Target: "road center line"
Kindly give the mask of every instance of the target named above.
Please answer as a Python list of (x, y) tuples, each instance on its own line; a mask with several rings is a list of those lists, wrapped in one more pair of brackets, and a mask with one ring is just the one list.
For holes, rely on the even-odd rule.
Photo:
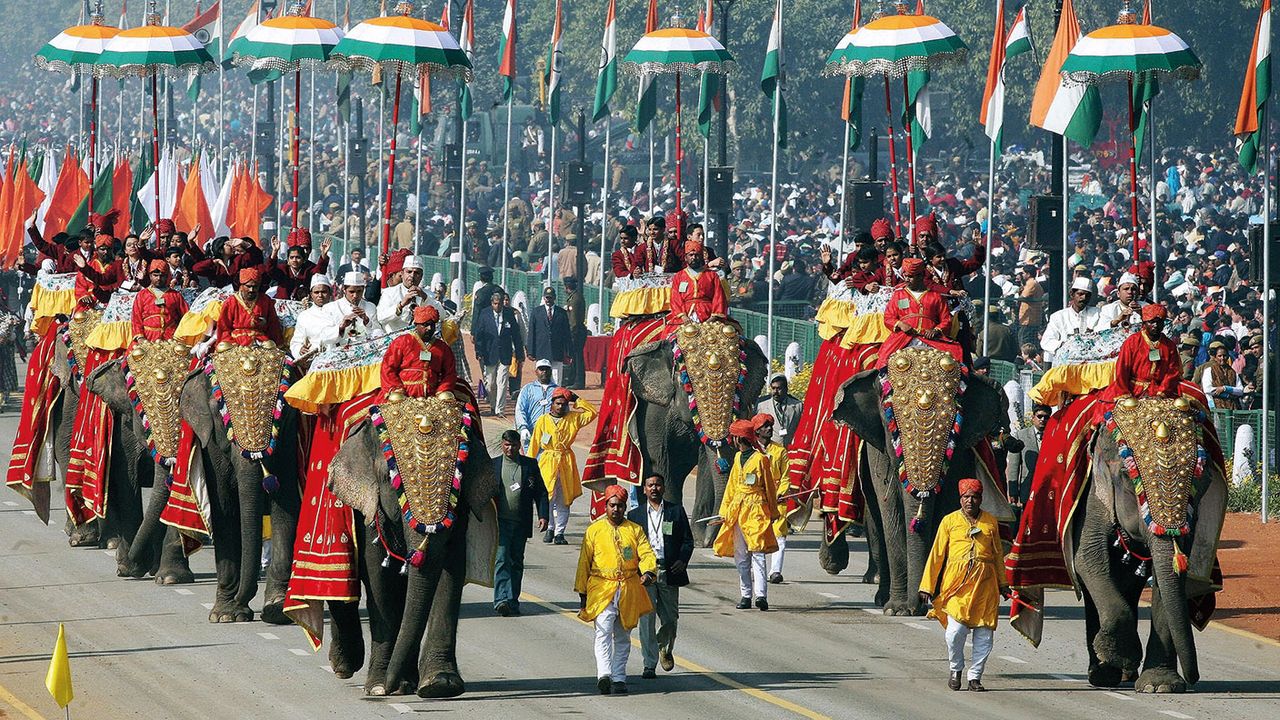
[(1122, 700), (1129, 701), (1133, 700), (1133, 698), (1118, 692), (1112, 691), (1107, 691), (1103, 693), (1114, 698)]
[(1021, 659), (1014, 656), (1004, 655), (999, 658), (1015, 664), (1026, 664), (1027, 661)]
[(917, 630), (929, 631), (933, 630), (933, 627), (922, 623), (914, 622), (906, 622), (902, 624)]
[(184, 588), (175, 588), (174, 591), (176, 594), (189, 596), (194, 594), (194, 591)]
[(21, 701), (6, 688), (0, 684), (0, 701), (6, 704), (14, 709), (24, 717), (30, 720), (47, 720), (33, 708)]
[(107, 549), (103, 549), (99, 551), (110, 557), (115, 557), (117, 551)]
[(401, 703), (392, 703), (388, 706), (395, 710), (399, 713), (402, 714), (412, 713), (413, 711), (411, 707), (405, 704)]
[(255, 634), (266, 640), (278, 640), (279, 638), (278, 636), (272, 633), (268, 632), (260, 632)]
[[(676, 665), (691, 672), (699, 674), (723, 686), (740, 691), (752, 697), (811, 720), (832, 720), (830, 717), (772, 694), (767, 691), (751, 687), (680, 656), (673, 656)], [(548, 601), (523, 591), (520, 598), (530, 601), (555, 613), (571, 619), (583, 626), (594, 627), (592, 623), (586, 622), (578, 618), (577, 614)], [(633, 646), (639, 647), (639, 640), (633, 636), (631, 642)]]
[(1192, 720), (1192, 716), (1187, 715), (1173, 710), (1160, 710), (1159, 712), (1167, 716), (1175, 718), (1178, 720)]

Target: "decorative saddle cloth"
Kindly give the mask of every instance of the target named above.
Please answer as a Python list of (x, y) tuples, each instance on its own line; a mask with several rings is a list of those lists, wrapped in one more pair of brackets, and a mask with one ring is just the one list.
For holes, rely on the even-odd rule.
[(273, 454), (278, 441), (285, 394), (290, 386), (293, 364), (285, 351), (269, 343), (244, 346), (221, 343), (205, 367), (228, 437), (247, 459), (261, 460)]
[(156, 341), (138, 340), (131, 351), (121, 361), (129, 397), (144, 427), (149, 451), (156, 461), (172, 467), (177, 456), (183, 422), (179, 402), (184, 382), (192, 361), (190, 350), (185, 344), (174, 340), (162, 340)]

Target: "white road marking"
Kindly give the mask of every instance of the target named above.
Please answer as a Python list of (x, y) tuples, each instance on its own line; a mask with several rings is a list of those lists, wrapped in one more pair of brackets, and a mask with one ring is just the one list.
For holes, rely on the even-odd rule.
[(1114, 698), (1122, 700), (1131, 701), (1133, 698), (1118, 692), (1112, 691), (1107, 691), (1103, 693)]
[(279, 638), (278, 636), (272, 633), (268, 632), (260, 632), (256, 634), (262, 638), (266, 640), (278, 640)]
[(334, 671), (332, 667), (331, 666), (326, 664), (322, 664), (321, 666), (320, 664), (321, 669), (326, 671), (332, 674)]
[(1159, 712), (1170, 717), (1176, 718), (1178, 720), (1192, 720), (1192, 716), (1186, 715), (1182, 713), (1176, 711), (1170, 710), (1160, 710)]
[(308, 650), (305, 650), (296, 648), (292, 648), (288, 650), (294, 654), (300, 656), (307, 656), (311, 654)]
[(840, 599), (840, 596), (831, 593), (823, 592), (818, 592), (819, 595), (830, 599), (836, 600)]
[(202, 605), (205, 609), (212, 610), (214, 606), (214, 603), (202, 603)]
[(36, 514), (35, 510), (22, 510), (21, 513), (25, 515), (35, 516)]
[(1071, 682), (1081, 682), (1081, 680), (1077, 678), (1062, 674), (1051, 674), (1051, 676), (1062, 681)]
[(405, 704), (401, 703), (391, 703), (389, 707), (396, 710), (398, 713), (403, 714), (412, 713), (413, 711), (411, 707)]
[(1015, 664), (1026, 664), (1026, 661), (1019, 658), (1012, 656), (1006, 655), (999, 658)]
[(194, 594), (194, 591), (184, 588), (175, 588), (174, 592), (180, 595), (184, 595), (189, 596)]
[(933, 627), (925, 624), (914, 622), (905, 622), (904, 625), (911, 628), (926, 631), (931, 631)]
[(116, 550), (103, 549), (99, 551), (110, 557), (114, 557), (116, 554)]
[(861, 608), (865, 613), (876, 616), (883, 615), (883, 611), (878, 608)]
[(7, 506), (12, 507), (16, 507), (20, 504), (14, 501), (4, 501), (4, 505)]

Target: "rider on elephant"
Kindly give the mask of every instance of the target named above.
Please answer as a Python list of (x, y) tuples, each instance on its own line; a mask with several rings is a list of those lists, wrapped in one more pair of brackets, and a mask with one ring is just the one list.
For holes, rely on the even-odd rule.
[(261, 292), (262, 274), (258, 267), (240, 269), (238, 276), (239, 287), (236, 293), (222, 304), (216, 326), (216, 335), (219, 343), (226, 342), (236, 345), (246, 346), (258, 341), (269, 341), (281, 347), (285, 346), (282, 326), (276, 311), (274, 301)]
[(131, 318), (132, 338), (153, 341), (172, 339), (179, 323), (188, 310), (188, 305), (184, 297), (177, 291), (169, 287), (169, 270), (166, 261), (154, 258), (149, 265), (150, 285), (135, 296)]
[(430, 305), (419, 305), (413, 309), (414, 332), (402, 334), (393, 340), (385, 353), (381, 368), (382, 389), (379, 400), (383, 400), (392, 392), (399, 392), (411, 397), (426, 397), (444, 391), (452, 392), (459, 388), (455, 357), (449, 345), (433, 335), (440, 316), (435, 307)]
[(1178, 397), (1181, 378), (1181, 360), (1176, 346), (1172, 340), (1162, 333), (1168, 316), (1166, 308), (1158, 303), (1144, 306), (1141, 312), (1142, 322), (1140, 331), (1129, 336), (1121, 347), (1116, 363), (1115, 377), (1110, 387), (1102, 393), (1101, 400), (1106, 403), (1112, 403), (1122, 397)]
[(728, 301), (724, 286), (718, 273), (706, 270), (705, 246), (700, 242), (690, 240), (684, 243), (684, 255), (686, 267), (671, 277), (671, 290), (670, 313), (667, 318), (669, 333), (686, 321), (699, 322), (728, 317)]
[(880, 348), (876, 367), (879, 371), (886, 367), (893, 353), (918, 341), (930, 347), (948, 353), (958, 362), (963, 362), (964, 354), (960, 344), (947, 335), (952, 323), (952, 316), (942, 295), (926, 286), (924, 261), (916, 258), (909, 258), (903, 261), (903, 272), (907, 279), (907, 285), (895, 290), (884, 313), (884, 324), (892, 332)]

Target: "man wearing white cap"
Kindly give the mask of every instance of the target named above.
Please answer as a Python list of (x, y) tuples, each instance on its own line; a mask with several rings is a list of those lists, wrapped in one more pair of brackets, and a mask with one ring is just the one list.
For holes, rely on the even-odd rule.
[(345, 274), (342, 283), (342, 293), (328, 308), (331, 320), (336, 326), (338, 345), (345, 345), (365, 339), (383, 334), (382, 327), (376, 320), (378, 310), (370, 303), (363, 299), (366, 285), (366, 273), (353, 271)]
[(1146, 303), (1141, 300), (1139, 295), (1140, 281), (1137, 276), (1129, 272), (1124, 272), (1117, 283), (1117, 300), (1102, 306), (1099, 324), (1101, 328), (1133, 325), (1137, 326), (1141, 321), (1140, 314), (1142, 308)]
[(1073, 282), (1069, 297), (1068, 306), (1054, 313), (1050, 317), (1041, 341), (1041, 346), (1045, 353), (1046, 360), (1052, 360), (1052, 356), (1062, 347), (1070, 335), (1094, 331), (1105, 326), (1100, 324), (1100, 314), (1098, 308), (1090, 306), (1095, 293), (1092, 281), (1085, 277), (1077, 277)]
[(554, 364), (548, 358), (541, 358), (535, 364), (536, 379), (521, 388), (516, 404), (516, 428), (520, 434), (523, 446), (527, 450), (534, 424), (540, 416), (549, 412), (552, 393), (559, 385), (554, 379)]
[(447, 314), (443, 306), (420, 284), (423, 277), (423, 267), (420, 259), (415, 255), (408, 255), (404, 260), (400, 283), (383, 291), (377, 307), (376, 316), (385, 333), (390, 334), (411, 326), (413, 308), (419, 305), (430, 305), (435, 307), (443, 319)]
[(298, 314), (294, 331), (290, 344), (290, 352), (296, 360), (314, 354), (334, 345), (338, 340), (338, 324), (333, 319), (328, 308), (331, 304), (333, 284), (326, 274), (317, 273), (312, 276), (309, 283), (309, 306)]

